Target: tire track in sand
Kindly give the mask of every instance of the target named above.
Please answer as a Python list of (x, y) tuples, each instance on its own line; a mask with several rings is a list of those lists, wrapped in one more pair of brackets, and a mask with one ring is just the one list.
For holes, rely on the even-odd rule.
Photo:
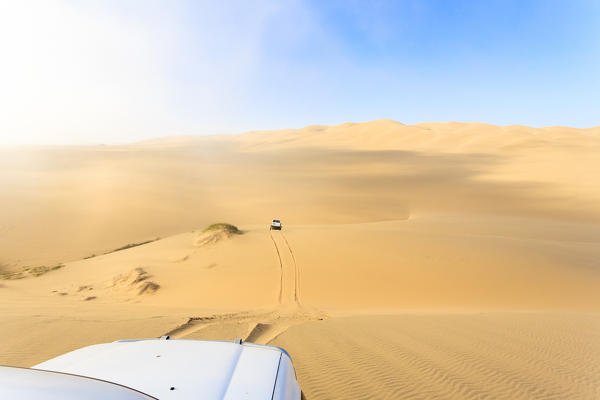
[(280, 269), (280, 276), (278, 302), (279, 306), (271, 310), (237, 312), (232, 314), (210, 315), (190, 317), (188, 321), (165, 334), (175, 338), (198, 339), (212, 339), (229, 340), (237, 337), (250, 342), (262, 344), (267, 344), (291, 327), (308, 321), (326, 319), (327, 315), (315, 309), (300, 305), (300, 283), (301, 271), (297, 263), (292, 247), (282, 231), (270, 231), (269, 235), (274, 245)]
[(280, 267), (280, 284), (278, 300), (279, 304), (283, 303), (282, 302), (283, 281), (283, 265), (280, 252), (276, 242), (272, 234), (272, 232), (270, 232), (270, 237), (275, 247)]
[(292, 249), (282, 232), (274, 232), (270, 231), (270, 236), (275, 248), (279, 260), (280, 268), (280, 281), (279, 304), (299, 304), (298, 267)]
[(299, 269), (296, 261), (295, 256), (289, 243), (286, 236), (281, 231), (281, 235), (285, 242), (287, 248), (292, 258), (294, 267), (294, 297), (295, 303), (300, 304), (300, 269)]

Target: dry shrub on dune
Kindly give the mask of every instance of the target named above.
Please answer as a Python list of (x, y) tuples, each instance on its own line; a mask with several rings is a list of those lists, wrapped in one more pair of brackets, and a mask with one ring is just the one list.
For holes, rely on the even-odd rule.
[(243, 234), (241, 230), (240, 230), (234, 225), (226, 223), (216, 223), (210, 225), (204, 229), (198, 237), (196, 241), (196, 246), (201, 246), (217, 242), (223, 239), (229, 238), (233, 235)]
[(203, 232), (219, 231), (223, 231), (232, 234), (240, 234), (241, 232), (236, 226), (231, 224), (225, 223), (215, 223), (210, 225), (203, 230)]

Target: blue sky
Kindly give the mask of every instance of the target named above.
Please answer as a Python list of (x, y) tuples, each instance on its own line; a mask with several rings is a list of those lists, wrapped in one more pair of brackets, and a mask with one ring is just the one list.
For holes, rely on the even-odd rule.
[(118, 143), (168, 135), (226, 133), (389, 118), (405, 123), (440, 121), (470, 121), (537, 126), (563, 125), (581, 127), (600, 126), (600, 2), (594, 1), (333, 1), (176, 1), (7, 1), (0, 2), (0, 46), (4, 49), (0, 72), (0, 114), (0, 143)]

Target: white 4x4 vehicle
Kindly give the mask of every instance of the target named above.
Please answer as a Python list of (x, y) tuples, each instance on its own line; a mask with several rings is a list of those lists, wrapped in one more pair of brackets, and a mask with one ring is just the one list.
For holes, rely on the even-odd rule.
[(282, 224), (280, 220), (274, 219), (273, 219), (270, 226), (270, 230), (281, 230), (282, 228)]
[(127, 340), (90, 346), (61, 355), (30, 368), (21, 368), (0, 366), (0, 399), (39, 400), (150, 400), (154, 399), (183, 400), (202, 399), (213, 400), (301, 400), (301, 393), (290, 357), (285, 350), (277, 347), (243, 342), (239, 338), (233, 342), (174, 339), (165, 336), (161, 339), (139, 340)]

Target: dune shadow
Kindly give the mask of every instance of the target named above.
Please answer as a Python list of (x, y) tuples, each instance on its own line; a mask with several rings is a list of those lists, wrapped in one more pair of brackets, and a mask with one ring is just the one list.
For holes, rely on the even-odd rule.
[(500, 214), (568, 217), (573, 218), (590, 218), (589, 213), (583, 211), (574, 199), (559, 195), (560, 191), (553, 184), (530, 181), (514, 181), (491, 179), (490, 175), (509, 160), (500, 156), (480, 153), (454, 154), (435, 154), (412, 151), (386, 150), (345, 150), (321, 148), (303, 148), (290, 150), (244, 153), (238, 154), (237, 162), (244, 167), (237, 172), (237, 179), (254, 179), (254, 188), (242, 187), (244, 196), (261, 197), (264, 203), (285, 202), (284, 207), (303, 212), (310, 221), (312, 214), (330, 212), (340, 218), (373, 220), (406, 218), (415, 210), (460, 212), (464, 211)]

